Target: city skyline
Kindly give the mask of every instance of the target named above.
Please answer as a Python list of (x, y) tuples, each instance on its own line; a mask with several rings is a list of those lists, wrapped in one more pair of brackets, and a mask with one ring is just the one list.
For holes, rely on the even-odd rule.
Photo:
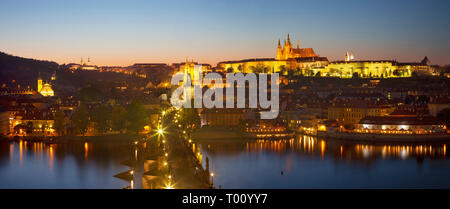
[(450, 15), (447, 11), (450, 4), (446, 1), (417, 1), (407, 3), (382, 1), (372, 2), (349, 1), (345, 2), (326, 1), (321, 3), (288, 1), (276, 2), (257, 1), (233, 2), (176, 1), (162, 2), (79, 1), (75, 2), (43, 1), (1, 1), (0, 6), (0, 27), (6, 28), (0, 35), (0, 51), (17, 56), (55, 61), (60, 64), (69, 63), (78, 63), (83, 56), (86, 61), (89, 57), (93, 64), (101, 66), (126, 66), (142, 62), (178, 63), (187, 59), (214, 65), (221, 61), (255, 58), (275, 58), (278, 39), (282, 41), (289, 32), (293, 43), (300, 41), (300, 47), (313, 47), (320, 56), (325, 56), (332, 60), (343, 60), (346, 51), (352, 51), (357, 59), (385, 59), (409, 62), (418, 62), (426, 55), (435, 64), (445, 65), (450, 63)]

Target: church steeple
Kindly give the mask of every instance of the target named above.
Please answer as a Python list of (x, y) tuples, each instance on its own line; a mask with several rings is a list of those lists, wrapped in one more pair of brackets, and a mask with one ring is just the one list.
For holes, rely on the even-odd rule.
[(37, 82), (37, 92), (40, 92), (43, 86), (43, 81), (41, 77), (40, 73), (39, 71)]
[(276, 55), (276, 59), (279, 60), (282, 58), (282, 48), (280, 43), (280, 39), (279, 38), (278, 43)]

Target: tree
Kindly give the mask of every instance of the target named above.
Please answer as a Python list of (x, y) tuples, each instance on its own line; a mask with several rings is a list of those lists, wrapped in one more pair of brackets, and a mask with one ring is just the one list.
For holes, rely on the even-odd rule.
[(183, 108), (181, 114), (180, 121), (181, 125), (186, 126), (190, 126), (199, 127), (201, 123), (201, 120), (197, 111), (195, 108)]
[(355, 129), (355, 126), (352, 124), (345, 124), (344, 127), (346, 130), (351, 130)]
[(429, 104), (427, 103), (431, 100), (430, 99), (429, 97), (425, 95), (422, 95), (418, 97), (417, 102), (420, 103), (425, 104)]
[(98, 102), (101, 94), (99, 90), (93, 87), (84, 87), (86, 88), (82, 88), (79, 93), (80, 96), (84, 102)]
[(447, 123), (445, 124), (450, 124), (450, 108), (446, 108), (442, 110), (437, 114), (437, 118), (443, 122)]
[(103, 105), (101, 105), (94, 109), (94, 110), (92, 113), (92, 120), (94, 123), (94, 128), (100, 133), (104, 133), (110, 128), (109, 123), (111, 116), (110, 112), (107, 106)]
[(60, 111), (58, 111), (55, 113), (54, 122), (54, 128), (55, 130), (58, 135), (62, 135), (64, 134), (65, 124), (65, 117), (64, 112)]
[(241, 72), (243, 72), (243, 66), (241, 65), (238, 66), (238, 71)]
[(136, 99), (129, 104), (127, 112), (128, 112), (127, 117), (129, 123), (127, 128), (130, 131), (137, 133), (143, 129), (146, 124), (148, 124), (149, 117), (142, 102), (140, 100)]
[(286, 66), (285, 65), (281, 65), (280, 68), (280, 73), (283, 75), (288, 75), (288, 70)]
[(125, 108), (119, 105), (117, 106), (115, 106), (112, 110), (111, 119), (112, 129), (116, 131), (122, 132), (126, 127), (126, 122), (127, 112)]
[(72, 116), (72, 123), (74, 127), (75, 132), (84, 135), (86, 132), (88, 127), (89, 121), (89, 115), (88, 110), (85, 104), (81, 104), (75, 111)]
[(27, 134), (28, 135), (32, 134), (33, 132), (33, 123), (30, 121), (28, 121), (25, 126), (25, 131)]
[(253, 73), (266, 73), (270, 72), (270, 68), (264, 65), (265, 64), (258, 63), (256, 66), (251, 68)]
[(405, 103), (406, 104), (410, 104), (415, 103), (415, 98), (413, 96), (409, 95), (408, 94), (405, 98), (404, 104)]

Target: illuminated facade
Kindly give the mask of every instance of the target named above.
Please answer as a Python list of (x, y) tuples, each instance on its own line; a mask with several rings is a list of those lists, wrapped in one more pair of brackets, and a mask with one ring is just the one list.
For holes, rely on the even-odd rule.
[(334, 104), (328, 108), (328, 120), (336, 120), (340, 124), (356, 124), (363, 118), (369, 116), (385, 116), (391, 113), (395, 109), (388, 105), (383, 105), (379, 104), (371, 103), (367, 101), (352, 101), (350, 102), (341, 103), (337, 104)]
[(365, 133), (392, 134), (420, 134), (443, 133), (446, 131), (446, 126), (436, 118), (431, 116), (421, 116), (421, 117), (414, 115), (391, 115), (387, 116), (374, 116), (364, 117), (357, 125), (355, 131)]
[(201, 113), (201, 122), (202, 126), (206, 125), (213, 126), (235, 126), (239, 125), (240, 122), (244, 120), (244, 110), (242, 109), (204, 109)]
[(288, 33), (287, 39), (284, 43), (283, 47), (281, 47), (280, 40), (278, 40), (277, 52), (276, 56), (276, 60), (287, 60), (293, 58), (318, 57), (312, 48), (300, 48), (299, 43), (299, 41), (297, 41), (297, 47), (293, 49), (293, 46), (290, 40), (290, 37)]
[[(50, 96), (54, 96), (54, 92), (52, 88), (50, 83), (44, 83), (41, 77), (39, 75), (37, 82), (37, 92), (41, 94), (41, 95), (46, 97)], [(56, 77), (54, 78), (55, 80), (56, 78)], [(53, 79), (53, 77), (51, 78)]]
[[(196, 69), (195, 68), (202, 73), (202, 75), (206, 73), (211, 72), (211, 66), (208, 64), (199, 64), (193, 61), (193, 59), (190, 63), (186, 58), (186, 62), (179, 65), (179, 71), (180, 73), (184, 73), (185, 76), (190, 75), (191, 77), (191, 81), (199, 80), (199, 74), (194, 72)], [(186, 81), (186, 77), (185, 80), (183, 81)]]
[(51, 84), (47, 83), (45, 83), (43, 87), (41, 89), (39, 93), (44, 96), (46, 97), (50, 96), (54, 96), (54, 92), (52, 88), (51, 89)]
[(290, 71), (297, 75), (300, 74), (306, 76), (323, 76), (330, 77), (351, 78), (355, 76), (366, 78), (372, 78), (412, 77), (413, 71), (422, 74), (432, 74), (433, 70), (427, 57), (424, 58), (421, 62), (405, 63), (389, 60), (355, 60), (354, 52), (346, 52), (344, 60), (340, 61), (329, 62), (327, 58), (318, 56), (312, 48), (300, 48), (298, 40), (295, 49), (288, 35), (282, 46), (279, 39), (275, 58), (261, 58), (219, 62), (218, 69), (224, 72), (261, 73), (281, 73), (285, 75)]
[(383, 78), (406, 77), (411, 77), (413, 72), (421, 74), (431, 74), (433, 71), (432, 67), (429, 65), (429, 61), (426, 56), (421, 62), (415, 63), (403, 63), (395, 61), (387, 60), (354, 60), (353, 53), (349, 54), (347, 51), (345, 58), (345, 61), (339, 61), (331, 62), (324, 68), (320, 68), (314, 69), (315, 73), (320, 72), (321, 76), (349, 78), (356, 76), (364, 78)]
[(328, 63), (328, 59), (325, 57), (319, 57), (312, 48), (300, 48), (298, 40), (297, 43), (297, 47), (294, 48), (289, 36), (282, 47), (279, 39), (275, 58), (261, 58), (249, 59), (234, 61), (226, 61), (218, 63), (218, 68), (224, 72), (258, 73), (278, 73), (287, 74), (288, 71), (298, 72), (300, 70), (307, 70), (325, 67)]

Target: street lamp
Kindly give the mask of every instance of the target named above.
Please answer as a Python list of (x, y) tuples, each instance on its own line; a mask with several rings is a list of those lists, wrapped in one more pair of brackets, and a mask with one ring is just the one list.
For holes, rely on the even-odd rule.
[(211, 182), (213, 186), (213, 182), (214, 174), (212, 171), (210, 175), (211, 175)]
[(130, 188), (133, 189), (134, 189), (134, 172), (135, 171), (131, 170), (130, 173), (132, 176), (132, 178), (130, 182)]
[(172, 185), (169, 183), (168, 183), (165, 188), (166, 189), (174, 189), (173, 185)]

